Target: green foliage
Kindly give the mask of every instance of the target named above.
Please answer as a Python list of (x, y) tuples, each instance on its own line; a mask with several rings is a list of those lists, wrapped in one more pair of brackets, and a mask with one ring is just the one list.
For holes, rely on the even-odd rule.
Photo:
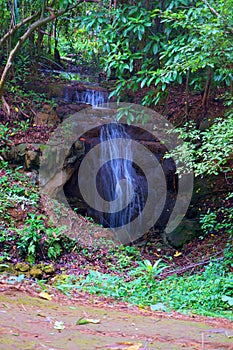
[(136, 276), (142, 274), (144, 274), (147, 278), (152, 280), (160, 275), (164, 269), (166, 269), (168, 266), (162, 262), (162, 259), (158, 259), (153, 265), (149, 260), (139, 261), (138, 264), (139, 266), (132, 271), (131, 270), (130, 275)]
[(62, 56), (72, 55), (73, 64), (82, 67), (82, 65), (86, 69), (98, 71), (100, 70), (101, 52), (101, 48), (100, 44), (98, 40), (96, 40), (96, 35), (89, 33), (86, 28), (79, 28), (80, 24), (76, 19), (70, 18), (67, 21), (67, 26), (65, 32), (63, 27), (62, 29), (62, 24), (64, 27), (64, 21), (61, 20), (61, 34), (60, 34), (58, 47), (60, 52)]
[(109, 11), (99, 12), (99, 17), (96, 13), (96, 9), (87, 13), (82, 22), (87, 29), (98, 34), (98, 40), (102, 46), (104, 64), (107, 72), (116, 76), (118, 80), (116, 87), (110, 96), (116, 95), (119, 99), (121, 93), (126, 89), (137, 91), (145, 87), (154, 89), (146, 92), (143, 101), (144, 105), (157, 104), (164, 95), (169, 84), (181, 84), (187, 80), (187, 84), (199, 90), (204, 89), (206, 81), (211, 74), (211, 86), (230, 85), (232, 81), (232, 43), (233, 19), (230, 2), (221, 0), (216, 2), (210, 1), (210, 5), (217, 10), (218, 15), (214, 14), (206, 3), (198, 1), (192, 4), (188, 1), (165, 1), (162, 6), (160, 2), (153, 1), (149, 9), (141, 2), (134, 5), (125, 4)]
[(26, 260), (31, 263), (34, 263), (37, 252), (40, 248), (40, 244), (42, 239), (42, 231), (44, 228), (44, 221), (41, 219), (44, 217), (34, 214), (29, 214), (28, 218), (25, 221), (25, 226), (21, 229), (15, 229), (15, 232), (19, 234), (19, 239), (17, 242), (17, 247), (19, 250), (21, 256), (26, 256)]
[(233, 193), (230, 193), (226, 198), (229, 204), (219, 208), (215, 210), (211, 210), (209, 209), (207, 213), (201, 215), (200, 221), (203, 232), (205, 235), (212, 234), (226, 234), (229, 236), (228, 243), (225, 249), (224, 254), (224, 258), (222, 266), (224, 266), (226, 270), (233, 268), (233, 251), (232, 247), (233, 233), (233, 225), (232, 227), (233, 219), (233, 208), (232, 204), (233, 200)]
[[(104, 274), (97, 271), (90, 270), (88, 276), (67, 276), (65, 280), (57, 282), (57, 288), (67, 295), (73, 289), (86, 291), (92, 294), (98, 294), (126, 301), (132, 304), (136, 304), (142, 307), (149, 306), (154, 310), (159, 308), (167, 311), (174, 310), (185, 313), (196, 313), (211, 316), (224, 316), (232, 319), (232, 311), (233, 273), (226, 274), (221, 264), (216, 262), (211, 262), (202, 275), (183, 276), (179, 277), (175, 276), (168, 277), (162, 281), (151, 277), (151, 266), (147, 272), (146, 271), (150, 265), (145, 261), (143, 269), (138, 268), (136, 274), (133, 269), (123, 276)], [(159, 262), (154, 270), (158, 272)]]
[(193, 168), (196, 175), (201, 175), (205, 174), (210, 175), (216, 175), (221, 172), (230, 173), (231, 169), (228, 164), (233, 152), (232, 148), (233, 140), (232, 130), (233, 126), (233, 113), (229, 113), (227, 117), (223, 118), (217, 118), (211, 127), (203, 131), (198, 130), (193, 122), (187, 123), (182, 127), (175, 130), (178, 134), (178, 137), (184, 141), (183, 145), (178, 147), (171, 152), (167, 157), (171, 156), (177, 157), (185, 164), (187, 164), (187, 168)]
[[(38, 205), (39, 200), (39, 196), (36, 189), (34, 185), (31, 184), (27, 177), (23, 175), (20, 171), (21, 167), (14, 169), (9, 168), (8, 163), (1, 160), (0, 169), (2, 169), (0, 180), (0, 214), (1, 224), (5, 224), (9, 226), (14, 224), (14, 220), (10, 216), (9, 209), (15, 209), (19, 203), (22, 210), (26, 207), (35, 209)], [(30, 192), (26, 189), (30, 186)]]
[(111, 261), (108, 263), (109, 269), (113, 271), (114, 272), (118, 272), (124, 274), (132, 265), (132, 261), (136, 261), (140, 259), (140, 252), (136, 247), (132, 246), (126, 246), (121, 245), (117, 248), (119, 249), (112, 248), (114, 249), (109, 249), (109, 255), (112, 256), (112, 263)]
[(16, 244), (21, 256), (24, 257), (26, 256), (26, 260), (31, 263), (34, 263), (40, 256), (44, 257), (48, 257), (50, 259), (56, 259), (60, 256), (62, 249), (61, 243), (62, 237), (61, 237), (65, 227), (53, 228), (55, 227), (46, 227), (44, 220), (47, 218), (43, 215), (29, 214), (22, 229), (15, 229), (15, 231), (18, 235), (17, 243)]
[[(226, 208), (227, 207), (222, 207), (215, 211), (208, 210), (207, 214), (205, 214), (201, 215), (200, 223), (202, 224), (202, 229), (205, 234), (209, 234), (211, 233), (215, 234), (221, 232), (227, 233), (231, 235), (233, 234), (232, 221), (233, 223), (233, 209), (232, 207)], [(231, 197), (232, 198), (233, 197), (233, 193), (232, 192)], [(230, 196), (226, 198), (226, 199), (230, 198)]]
[[(30, 179), (20, 172), (21, 168), (11, 169), (7, 162), (2, 161), (0, 165), (0, 245), (7, 254), (11, 252), (12, 244), (17, 247), (19, 256), (31, 263), (41, 259), (47, 259), (54, 260), (60, 257), (63, 251), (71, 251), (77, 242), (65, 236), (66, 228), (62, 227), (57, 228), (46, 223), (46, 216), (38, 214), (39, 208), (39, 201), (40, 199), (37, 186), (29, 180)], [(14, 215), (11, 214), (20, 210), (23, 215), (24, 226), (16, 227)]]
[(225, 249), (224, 253), (224, 257), (223, 266), (225, 267), (226, 271), (231, 270), (233, 269), (233, 248), (232, 250), (233, 244), (233, 234), (231, 230), (231, 234), (228, 242)]
[[(207, 130), (197, 130), (194, 123), (189, 123), (175, 131), (179, 133), (179, 137), (184, 141), (183, 145), (178, 147), (165, 156), (168, 157), (172, 156), (182, 161), (186, 168), (182, 168), (181, 171), (184, 172), (189, 171), (190, 168), (193, 169), (196, 176), (209, 175), (207, 176), (223, 174), (227, 185), (232, 179), (232, 174), (231, 161), (233, 153), (233, 136), (232, 132), (233, 124), (233, 113), (231, 112), (224, 118), (217, 118), (213, 124)], [(222, 207), (209, 209), (207, 213), (201, 215), (200, 220), (204, 236), (212, 233), (217, 234), (221, 233), (222, 234), (226, 233), (232, 237), (232, 230), (233, 214), (232, 205), (228, 206), (222, 204)], [(228, 202), (232, 203), (232, 192), (225, 198), (224, 202)]]

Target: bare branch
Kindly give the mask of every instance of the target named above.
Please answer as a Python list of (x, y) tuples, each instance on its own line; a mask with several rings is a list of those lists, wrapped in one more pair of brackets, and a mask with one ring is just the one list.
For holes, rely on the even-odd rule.
[[(4, 85), (5, 85), (7, 78), (7, 76), (12, 66), (13, 61), (18, 52), (24, 43), (30, 36), (35, 30), (48, 23), (52, 21), (58, 17), (61, 16), (70, 10), (76, 7), (80, 4), (84, 2), (94, 2), (98, 4), (99, 0), (80, 0), (75, 3), (76, 4), (70, 5), (69, 5), (64, 9), (55, 11), (50, 8), (50, 16), (38, 19), (38, 20), (31, 24), (25, 32), (19, 39), (17, 43), (13, 49), (11, 51), (8, 57), (8, 59), (0, 79), (0, 99), (3, 95)], [(29, 22), (29, 19), (26, 19), (26, 23)]]
[(169, 276), (167, 275), (182, 274), (186, 272), (191, 269), (193, 269), (200, 266), (206, 265), (210, 263), (212, 258), (215, 258), (215, 260), (220, 261), (224, 258), (222, 256), (216, 259), (216, 256), (221, 255), (223, 255), (223, 251), (220, 251), (212, 257), (209, 258), (202, 261), (198, 263), (194, 263), (189, 265), (187, 265), (179, 269), (175, 269), (170, 271), (166, 271), (160, 274), (159, 277), (163, 278)]
[(7, 32), (0, 40), (0, 47), (2, 46), (7, 39), (11, 36), (21, 27), (37, 17), (39, 14), (39, 12), (37, 12), (37, 13), (25, 19), (16, 25)]
[(2, 99), (2, 108), (4, 112), (5, 112), (8, 117), (9, 117), (11, 113), (10, 108), (10, 107), (6, 101), (4, 97), (3, 95), (1, 101)]

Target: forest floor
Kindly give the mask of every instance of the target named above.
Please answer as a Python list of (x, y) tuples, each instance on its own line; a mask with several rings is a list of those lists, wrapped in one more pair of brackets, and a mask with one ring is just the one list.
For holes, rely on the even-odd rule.
[(93, 349), (118, 350), (122, 349), (137, 350), (164, 349), (168, 350), (193, 349), (216, 349), (221, 350), (226, 349), (233, 350), (233, 336), (232, 323), (226, 320), (196, 316), (190, 317), (173, 312), (169, 314), (160, 312), (153, 312), (130, 306), (125, 303), (117, 303), (112, 300), (103, 299), (79, 293), (76, 298), (69, 299), (58, 293), (54, 294), (51, 300), (44, 300), (37, 294), (31, 290), (23, 291), (8, 286), (0, 285), (0, 304), (0, 349), (15, 350), (43, 349), (52, 350), (76, 350)]

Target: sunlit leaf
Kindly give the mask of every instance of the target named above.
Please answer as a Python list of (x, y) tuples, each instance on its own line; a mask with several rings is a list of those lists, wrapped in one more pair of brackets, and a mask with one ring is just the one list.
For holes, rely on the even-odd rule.
[(88, 318), (86, 319), (82, 317), (74, 324), (79, 325), (83, 325), (91, 323), (92, 324), (99, 324), (100, 322), (100, 320), (98, 319), (88, 319)]

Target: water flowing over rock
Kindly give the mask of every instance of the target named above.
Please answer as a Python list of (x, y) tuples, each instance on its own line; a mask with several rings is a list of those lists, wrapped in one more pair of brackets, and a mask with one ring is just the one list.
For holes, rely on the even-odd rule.
[[(109, 213), (104, 213), (104, 214), (96, 212), (95, 216), (100, 215), (100, 224), (107, 225), (112, 228), (120, 227), (128, 223), (136, 216), (140, 215), (144, 205), (146, 193), (146, 181), (143, 181), (143, 177), (137, 174), (132, 162), (133, 156), (133, 151), (131, 146), (124, 148), (124, 144), (119, 145), (114, 142), (114, 139), (121, 138), (130, 140), (130, 136), (126, 133), (125, 125), (114, 123), (102, 126), (100, 130), (101, 160), (98, 165), (100, 168), (97, 181), (97, 188), (99, 193), (105, 200), (109, 202)], [(106, 159), (110, 159), (110, 160), (101, 167), (101, 161)]]
[[(82, 214), (93, 218), (95, 222), (102, 224), (104, 227), (119, 228), (128, 225), (130, 231), (134, 232), (135, 222), (137, 219), (137, 229), (143, 231), (144, 224), (153, 221), (153, 217), (158, 211), (158, 206), (162, 208), (156, 223), (156, 228), (161, 232), (168, 222), (171, 213), (176, 199), (176, 177), (175, 173), (176, 169), (173, 160), (169, 158), (165, 163), (163, 157), (166, 147), (162, 144), (151, 134), (140, 128), (128, 125), (112, 122), (98, 127), (94, 128), (82, 135), (81, 139), (85, 146), (85, 154), (81, 160), (76, 163), (74, 173), (65, 184), (63, 188), (66, 198), (71, 207), (76, 211)], [(100, 151), (90, 159), (88, 166), (83, 174), (83, 183), (88, 182), (88, 177), (95, 178), (95, 186), (97, 190), (97, 196), (101, 197), (106, 203), (103, 210), (98, 208), (95, 201), (95, 194), (88, 188), (91, 193), (93, 206), (83, 197), (79, 181), (80, 175), (80, 168), (84, 159), (97, 147), (95, 146), (100, 146)], [(152, 158), (154, 157), (158, 167), (151, 166), (150, 161), (145, 160), (147, 176), (138, 163), (133, 163), (137, 158), (135, 148), (130, 149), (130, 144), (134, 142), (148, 149)], [(155, 199), (149, 211), (144, 211), (149, 195)], [(151, 188), (149, 193), (147, 177), (153, 182), (153, 188)], [(165, 184), (160, 180), (164, 176)], [(164, 175), (160, 175), (159, 168)], [(96, 173), (94, 169), (99, 169)]]
[(107, 90), (95, 85), (91, 86), (83, 84), (72, 84), (64, 86), (64, 100), (67, 102), (73, 102), (80, 103), (89, 104), (94, 107), (103, 107), (108, 101), (108, 96), (109, 94)]

